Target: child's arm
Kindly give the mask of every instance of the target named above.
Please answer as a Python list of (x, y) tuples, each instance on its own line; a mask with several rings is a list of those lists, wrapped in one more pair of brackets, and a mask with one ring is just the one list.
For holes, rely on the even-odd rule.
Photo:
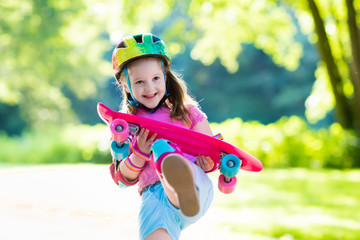
[(196, 162), (195, 160), (196, 165), (197, 165), (202, 168), (204, 172), (208, 172), (211, 171), (214, 167), (214, 161), (208, 156), (204, 156), (200, 155), (196, 157)]
[[(149, 132), (149, 130), (141, 129), (138, 136), (136, 141), (137, 147), (143, 154), (148, 155), (150, 154), (151, 147), (157, 135), (155, 134), (154, 134), (148, 138)], [(142, 171), (135, 171), (131, 169), (126, 165), (125, 161), (122, 161), (119, 167), (122, 174), (128, 181), (132, 181), (136, 180), (139, 176), (141, 172)], [(146, 161), (138, 156), (132, 153), (129, 157), (131, 164), (138, 168), (141, 168), (146, 165)]]
[[(120, 165), (119, 166), (120, 171), (123, 177), (129, 182), (134, 181), (138, 178), (141, 172), (142, 171), (136, 171), (132, 170), (126, 165), (125, 161), (121, 161)], [(136, 165), (135, 166), (140, 168), (146, 164), (146, 162), (145, 161), (134, 154), (131, 154), (129, 157), (130, 160), (132, 165)]]
[[(210, 157), (206, 156), (198, 156), (196, 157), (196, 161), (195, 163), (199, 166), (206, 172), (212, 170), (214, 166), (214, 162)], [(205, 134), (211, 136), (213, 136), (208, 120), (205, 118), (194, 126), (192, 130)]]
[(192, 130), (211, 136), (213, 136), (213, 134), (210, 127), (208, 120), (206, 118), (201, 121), (196, 123), (196, 124), (192, 129)]

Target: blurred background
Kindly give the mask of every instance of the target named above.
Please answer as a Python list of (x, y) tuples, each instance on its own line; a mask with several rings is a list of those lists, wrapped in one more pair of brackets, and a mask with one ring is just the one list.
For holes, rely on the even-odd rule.
[[(273, 208), (295, 203), (300, 209), (284, 209), (284, 221), (250, 228), (234, 222), (225, 228), (231, 232), (248, 232), (253, 235), (289, 239), (356, 239), (360, 237), (358, 212), (360, 204), (358, 185), (360, 181), (360, 43), (360, 0), (241, 0), (176, 0), (100, 0), (14, 0), (0, 2), (0, 173), (16, 167), (29, 167), (52, 164), (96, 164), (107, 170), (102, 164), (110, 164), (109, 131), (97, 115), (96, 104), (101, 101), (117, 111), (122, 100), (112, 75), (111, 56), (113, 49), (123, 36), (150, 31), (164, 40), (172, 56), (172, 68), (183, 76), (192, 95), (199, 101), (203, 111), (207, 114), (214, 133), (221, 132), (225, 140), (242, 148), (261, 160), (264, 165), (263, 174), (247, 176), (253, 183), (248, 186), (247, 198), (243, 199), (244, 193), (214, 204), (220, 208), (235, 210), (243, 207), (239, 202), (253, 203), (252, 208), (268, 214), (263, 222), (269, 222), (269, 215), (279, 215)], [(315, 206), (321, 209), (318, 220), (304, 226), (300, 224), (286, 225), (290, 213), (306, 211)], [(301, 217), (294, 219), (296, 223), (309, 221)]]

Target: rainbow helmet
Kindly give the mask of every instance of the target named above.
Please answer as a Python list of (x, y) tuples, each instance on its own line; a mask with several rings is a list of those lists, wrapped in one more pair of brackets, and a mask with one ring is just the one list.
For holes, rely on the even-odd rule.
[(131, 61), (135, 60), (135, 59), (147, 56), (155, 56), (159, 57), (165, 60), (169, 65), (171, 61), (171, 58), (167, 48), (164, 42), (158, 37), (154, 35), (149, 33), (141, 34), (131, 35), (126, 37), (117, 45), (113, 51), (112, 58), (113, 71), (122, 70), (125, 65)]

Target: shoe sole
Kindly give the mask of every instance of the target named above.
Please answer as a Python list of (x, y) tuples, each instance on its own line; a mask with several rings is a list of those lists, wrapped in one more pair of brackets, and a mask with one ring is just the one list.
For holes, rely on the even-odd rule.
[(166, 180), (174, 190), (177, 194), (179, 202), (179, 207), (183, 214), (190, 217), (195, 216), (199, 211), (200, 207), (199, 203), (199, 199), (196, 187), (194, 177), (193, 170), (190, 164), (186, 162), (187, 160), (181, 156), (177, 155), (169, 155), (163, 159), (162, 166), (162, 173)]

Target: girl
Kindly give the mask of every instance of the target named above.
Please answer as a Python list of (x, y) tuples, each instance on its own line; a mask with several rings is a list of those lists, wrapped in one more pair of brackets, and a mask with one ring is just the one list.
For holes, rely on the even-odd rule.
[[(207, 211), (213, 198), (213, 192), (212, 183), (205, 172), (213, 169), (214, 165), (212, 159), (206, 156), (198, 156), (194, 157), (183, 154), (180, 148), (175, 144), (162, 139), (156, 140), (156, 134), (150, 135), (148, 129), (142, 129), (131, 145), (131, 154), (126, 159), (114, 161), (110, 168), (113, 179), (118, 185), (129, 186), (139, 183), (139, 192), (142, 198), (142, 203), (139, 215), (140, 233), (140, 238), (148, 240), (179, 239), (181, 230), (198, 220)], [(122, 111), (144, 117), (150, 118), (188, 128), (205, 134), (212, 135), (210, 127), (205, 114), (199, 110), (198, 103), (188, 95), (184, 81), (177, 77), (170, 69), (171, 58), (163, 41), (152, 34), (139, 34), (124, 38), (114, 49), (112, 59), (114, 74), (118, 84), (122, 87), (124, 98)]]

